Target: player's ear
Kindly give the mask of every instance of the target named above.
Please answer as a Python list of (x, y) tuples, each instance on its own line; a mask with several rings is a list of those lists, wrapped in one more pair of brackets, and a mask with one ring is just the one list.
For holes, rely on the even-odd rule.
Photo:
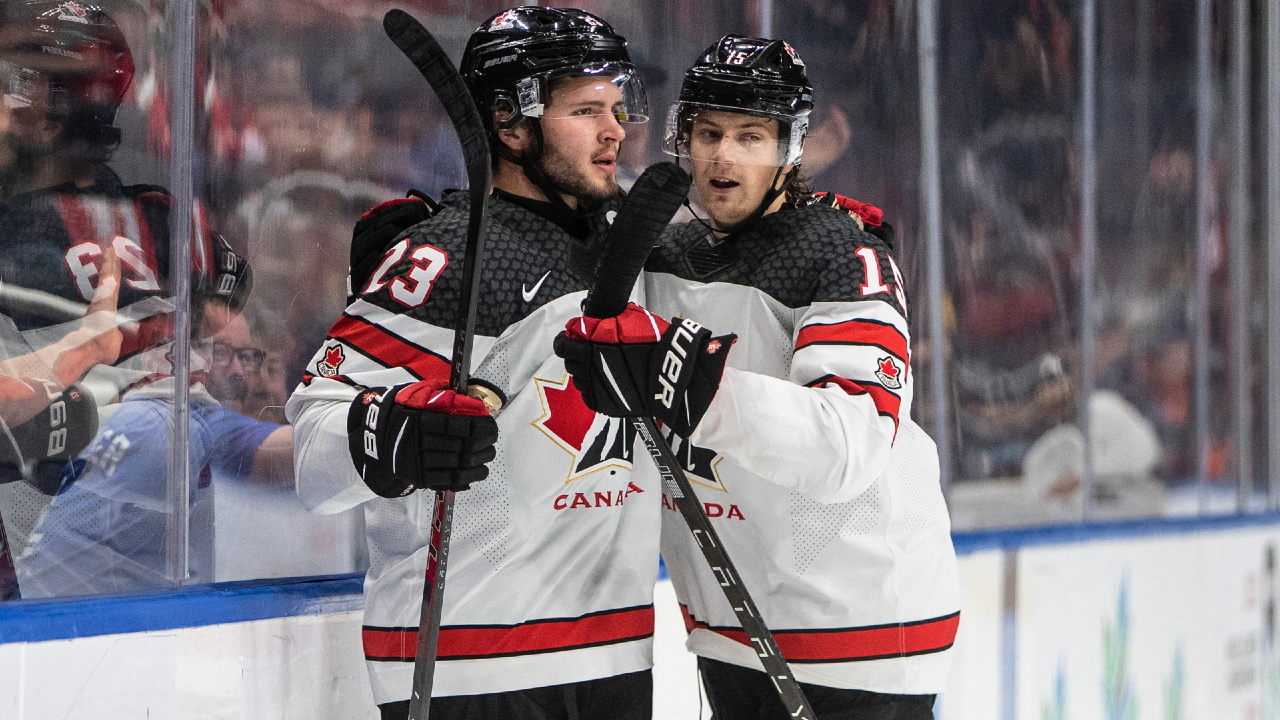
[(511, 129), (498, 129), (497, 134), (500, 142), (504, 144), (514, 157), (523, 157), (532, 150), (533, 134), (527, 122), (523, 122)]

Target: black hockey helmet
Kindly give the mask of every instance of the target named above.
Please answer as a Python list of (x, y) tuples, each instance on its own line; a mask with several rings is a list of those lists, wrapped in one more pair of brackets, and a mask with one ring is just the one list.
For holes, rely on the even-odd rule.
[(504, 11), (484, 22), (472, 35), (463, 54), (461, 72), (468, 84), (490, 131), (514, 127), (526, 118), (543, 118), (554, 82), (573, 77), (596, 77), (607, 80), (620, 89), (622, 101), (611, 108), (619, 122), (644, 122), (648, 120), (647, 96), (628, 53), (626, 40), (601, 19), (581, 10), (525, 6)]
[(728, 35), (706, 50), (686, 73), (678, 101), (668, 110), (663, 149), (670, 155), (698, 159), (698, 150), (691, 142), (692, 123), (699, 112), (707, 110), (749, 114), (775, 120), (779, 122), (778, 153), (745, 153), (739, 162), (780, 167), (800, 164), (809, 115), (813, 107), (813, 91), (808, 79), (804, 63), (794, 49), (786, 41)]
[(50, 117), (64, 124), (69, 137), (99, 146), (113, 146), (120, 141), (119, 131), (114, 126), (116, 114), (133, 80), (135, 65), (125, 36), (113, 18), (99, 7), (70, 0), (35, 0), (22, 3), (9, 10), (0, 22), (0, 94), (9, 109), (32, 108), (45, 110)]

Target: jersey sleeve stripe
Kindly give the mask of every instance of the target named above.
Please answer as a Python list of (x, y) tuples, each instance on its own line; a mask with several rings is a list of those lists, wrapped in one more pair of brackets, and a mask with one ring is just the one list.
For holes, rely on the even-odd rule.
[[(345, 375), (334, 375), (325, 377), (323, 379), (333, 380), (355, 387), (363, 387)], [(307, 387), (315, 380), (322, 377), (308, 372), (304, 372), (302, 378), (302, 384)]]
[(415, 344), (361, 318), (345, 314), (333, 325), (328, 338), (339, 340), (368, 357), (388, 367), (403, 367), (422, 378), (448, 377), (450, 370), (449, 362), (439, 355), (419, 345)]
[(895, 423), (895, 433), (899, 423), (899, 416), (901, 400), (898, 396), (877, 383), (864, 383), (854, 381), (834, 375), (829, 375), (808, 384), (808, 387), (823, 387), (829, 384), (835, 385), (850, 395), (869, 395), (881, 416), (889, 417)]
[(860, 319), (828, 324), (808, 324), (800, 330), (795, 346), (797, 351), (809, 345), (825, 344), (875, 345), (894, 355), (906, 364), (908, 360), (908, 341), (899, 329), (891, 324), (871, 320)]
[[(514, 625), (470, 625), (444, 626), (440, 629), (437, 659), (442, 660), (462, 660), (517, 656), (555, 652), (627, 642), (652, 637), (654, 628), (654, 608), (648, 605), (587, 614), (580, 617), (536, 620)], [(362, 631), (366, 660), (413, 662), (416, 651), (418, 628), (384, 628), (365, 626)]]
[[(773, 630), (773, 635), (784, 657), (791, 663), (821, 663), (848, 662), (903, 657), (940, 652), (949, 648), (954, 644), (960, 617), (958, 612), (927, 620), (848, 628), (807, 630)], [(752, 646), (744, 631), (734, 627), (713, 627), (693, 617), (682, 603), (681, 608), (687, 631), (702, 629), (721, 635), (744, 645)]]

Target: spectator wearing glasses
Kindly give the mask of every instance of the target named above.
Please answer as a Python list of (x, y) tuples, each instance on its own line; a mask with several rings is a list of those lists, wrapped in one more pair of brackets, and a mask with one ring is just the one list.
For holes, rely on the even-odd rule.
[(248, 395), (250, 378), (262, 371), (267, 355), (266, 351), (256, 345), (246, 321), (239, 316), (216, 336), (208, 340), (201, 349), (210, 362), (206, 386), (210, 394), (226, 408), (239, 413), (244, 410), (244, 403)]
[[(18, 582), (24, 598), (138, 591), (165, 584), (167, 510), (167, 444), (172, 377), (131, 389), (105, 418), (96, 437), (73, 463), (77, 473), (64, 473), (62, 486), (32, 534), (30, 543), (16, 558)], [(215, 302), (203, 314), (207, 326), (223, 325), (208, 341), (194, 344), (190, 398), (190, 473), (192, 488), (190, 582), (213, 582), (213, 483), (226, 481), (283, 484), (292, 482), (292, 428), (243, 416), (232, 407), (242, 401), (247, 391), (246, 374), (261, 371), (266, 353), (253, 345), (245, 317)]]

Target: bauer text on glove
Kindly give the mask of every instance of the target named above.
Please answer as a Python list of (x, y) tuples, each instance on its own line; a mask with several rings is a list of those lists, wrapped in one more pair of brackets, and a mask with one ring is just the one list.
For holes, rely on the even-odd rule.
[(675, 318), (669, 323), (632, 303), (620, 316), (604, 319), (581, 317), (570, 321), (554, 343), (555, 353), (562, 357), (588, 409), (614, 417), (652, 416), (684, 437), (691, 435), (716, 395), (735, 334), (712, 338), (711, 331), (690, 319)]

